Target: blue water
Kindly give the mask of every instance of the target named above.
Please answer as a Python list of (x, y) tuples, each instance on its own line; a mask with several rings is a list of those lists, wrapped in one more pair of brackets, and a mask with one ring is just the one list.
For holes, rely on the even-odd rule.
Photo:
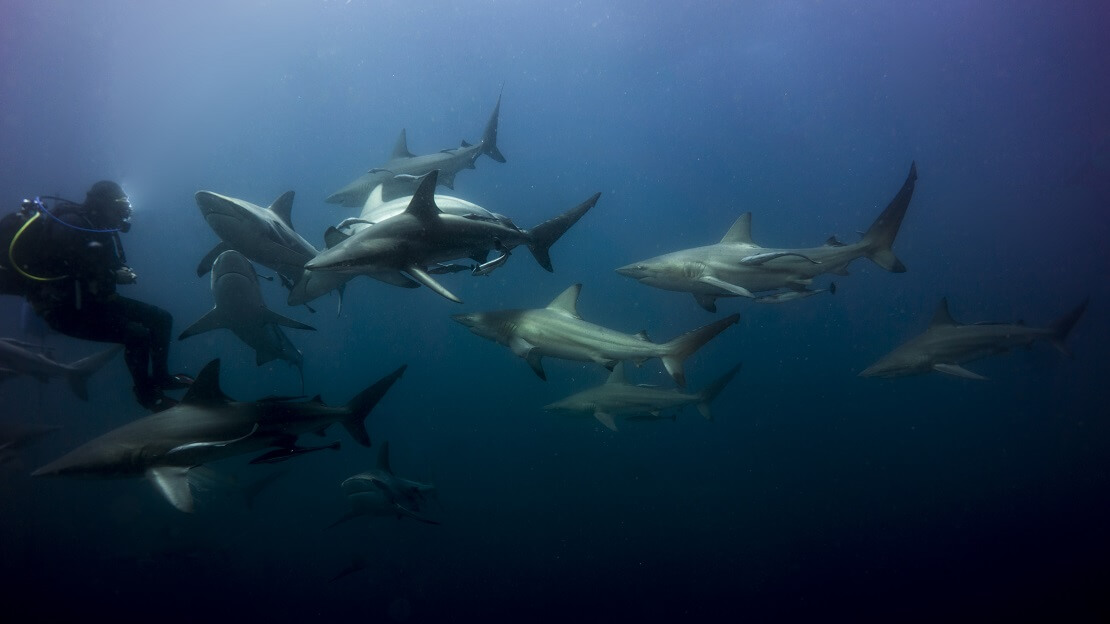
[[(339, 426), (309, 445), (340, 439), (343, 449), (310, 454), (277, 466), (247, 466), (248, 457), (215, 463), (195, 514), (180, 514), (143, 480), (39, 480), (29, 472), (99, 434), (142, 416), (121, 359), (97, 374), (87, 403), (62, 384), (15, 378), (0, 385), (4, 421), (60, 425), (62, 429), (0, 466), (0, 568), (4, 621), (305, 621), (736, 620), (926, 621), (1017, 618), (1098, 621), (1107, 619), (1110, 427), (1105, 416), (1110, 182), (1109, 10), (1100, 2), (811, 2), (725, 3), (333, 2), (5, 2), (0, 26), (0, 197), (13, 211), (24, 197), (49, 194), (78, 198), (100, 178), (120, 180), (137, 209), (124, 245), (140, 280), (123, 293), (165, 307), (175, 316), (175, 335), (212, 306), (209, 284), (194, 266), (218, 240), (198, 213), (193, 194), (206, 189), (266, 205), (287, 190), (297, 191), (292, 221), (318, 247), (325, 229), (356, 212), (322, 200), (387, 157), (402, 127), (415, 154), (476, 140), (500, 93), (502, 165), (484, 157), (457, 177), (455, 194), (530, 227), (601, 191), (601, 201), (552, 250), (555, 273), (546, 273), (522, 252), (487, 279), (453, 274), (442, 279), (465, 303), (360, 278), (349, 284), (341, 313), (334, 295), (291, 309), (277, 283), (262, 283), (271, 308), (317, 327), (316, 333), (286, 331), (305, 356), (305, 393), (337, 405), (402, 363), (410, 368), (367, 420), (375, 448), (358, 447)], [(672, 422), (623, 423), (614, 434), (589, 417), (546, 413), (541, 406), (604, 381), (603, 367), (547, 358), (544, 383), (518, 357), (449, 320), (454, 312), (542, 306), (576, 281), (584, 284), (578, 311), (589, 321), (662, 340), (736, 311), (742, 318), (688, 361), (689, 387), (696, 390), (739, 361), (744, 369), (717, 401), (711, 423), (689, 409)], [(687, 295), (648, 288), (612, 271), (638, 259), (717, 241), (741, 212), (752, 211), (754, 240), (768, 246), (818, 246), (830, 235), (853, 241), (896, 192), (915, 160), (921, 177), (894, 250), (910, 270), (894, 275), (859, 259), (836, 292), (772, 307), (727, 298), (709, 315)], [(958, 321), (1052, 322), (1089, 295), (1092, 305), (1069, 338), (1070, 360), (1045, 345), (969, 364), (986, 383), (934, 375), (888, 380), (858, 378), (857, 372), (925, 327), (943, 295)], [(365, 517), (327, 530), (347, 509), (340, 481), (372, 466), (382, 440), (389, 440), (397, 474), (435, 484), (442, 504), (429, 510), (441, 525)], [(192, 373), (221, 357), (224, 392), (240, 400), (301, 393), (298, 372), (280, 361), (256, 368), (252, 351), (225, 331), (173, 343), (171, 368)], [(64, 362), (101, 348), (24, 325), (18, 299), (0, 300), (4, 336), (45, 341)], [(237, 488), (275, 470), (289, 470), (247, 508)], [(656, 359), (629, 373), (636, 383), (672, 384)], [(356, 557), (366, 568), (330, 583)]]

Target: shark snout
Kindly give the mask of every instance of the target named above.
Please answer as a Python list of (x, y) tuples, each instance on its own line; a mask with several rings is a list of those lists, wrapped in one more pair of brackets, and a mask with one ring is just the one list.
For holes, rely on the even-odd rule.
[(645, 265), (640, 263), (634, 263), (616, 269), (615, 271), (620, 275), (639, 280), (648, 276), (649, 272)]
[(451, 315), (452, 319), (459, 323), (472, 328), (477, 326), (479, 322), (479, 318), (477, 314), (473, 313), (465, 313), (463, 314), (455, 314)]

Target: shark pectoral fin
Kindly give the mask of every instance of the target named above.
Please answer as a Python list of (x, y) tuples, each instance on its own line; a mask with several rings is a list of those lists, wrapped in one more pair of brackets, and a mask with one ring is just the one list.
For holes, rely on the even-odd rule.
[(750, 298), (754, 298), (752, 292), (741, 286), (729, 283), (709, 275), (698, 278), (699, 282), (716, 287), (736, 295)]
[(315, 331), (314, 327), (284, 316), (267, 308), (262, 311), (262, 322), (298, 329), (302, 329)]
[(513, 337), (509, 342), (509, 347), (514, 354), (526, 359), (535, 348), (532, 344), (520, 337)]
[(404, 271), (422, 284), (445, 298), (458, 303), (462, 303), (461, 299), (453, 294), (440, 284), (425, 271), (421, 268), (415, 265), (411, 265)]
[(594, 414), (595, 418), (602, 424), (609, 429), (613, 431), (618, 431), (613, 415), (602, 411), (595, 411)]
[(542, 365), (542, 357), (531, 343), (519, 337), (513, 337), (510, 341), (508, 346), (514, 354), (526, 360), (537, 376), (546, 381), (546, 375)]
[(228, 327), (226, 315), (219, 308), (213, 308), (199, 319), (189, 326), (179, 335), (178, 340), (182, 340), (195, 335), (216, 329), (224, 328)]
[(231, 250), (231, 246), (225, 242), (221, 242), (206, 254), (199, 262), (196, 270), (198, 277), (202, 277), (211, 271), (213, 265), (217, 257), (225, 251)]
[(713, 313), (717, 312), (716, 297), (712, 295), (694, 293), (693, 296), (698, 305), (707, 311)]
[(190, 513), (194, 511), (194, 502), (187, 476), (190, 469), (189, 467), (164, 466), (146, 470), (146, 476), (155, 486), (159, 491), (174, 507), (183, 512)]
[(933, 365), (933, 369), (939, 372), (962, 378), (974, 380), (986, 380), (987, 378), (964, 368), (956, 364), (949, 364), (939, 363)]

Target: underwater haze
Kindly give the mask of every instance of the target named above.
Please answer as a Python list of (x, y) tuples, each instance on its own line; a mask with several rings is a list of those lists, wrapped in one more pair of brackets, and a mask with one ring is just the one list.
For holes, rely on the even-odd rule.
[[(123, 246), (139, 280), (120, 293), (164, 307), (175, 316), (170, 369), (193, 375), (219, 357), (223, 392), (237, 400), (316, 395), (336, 406), (403, 364), (409, 368), (365, 421), (374, 445), (365, 449), (339, 425), (301, 442), (342, 447), (256, 466), (244, 455), (197, 468), (195, 513), (180, 513), (145, 479), (42, 479), (30, 473), (101, 434), (149, 414), (135, 402), (122, 357), (92, 376), (86, 402), (61, 381), (19, 375), (0, 382), (1, 423), (61, 427), (0, 461), (0, 619), (10, 622), (110, 619), (117, 622), (454, 621), (1104, 621), (1110, 617), (1110, 427), (1106, 407), (1110, 249), (1110, 7), (1099, 1), (782, 2), (266, 1), (0, 1), (0, 197), (12, 212), (24, 198), (52, 195), (80, 200), (98, 179), (120, 181), (136, 209)], [(531, 228), (600, 192), (599, 203), (551, 247), (552, 273), (521, 249), (489, 276), (436, 275), (462, 302), (360, 276), (335, 293), (294, 308), (273, 271), (256, 264), (267, 305), (317, 330), (283, 330), (304, 357), (303, 374), (283, 360), (256, 365), (255, 352), (224, 328), (179, 341), (176, 335), (213, 307), (210, 280), (195, 269), (218, 240), (193, 196), (202, 189), (265, 206), (293, 190), (292, 226), (321, 250), (326, 229), (359, 212), (324, 200), (388, 158), (403, 128), (412, 154), (428, 154), (478, 141), (499, 97), (498, 162), (484, 155), (440, 189)], [(544, 406), (606, 382), (609, 372), (599, 364), (546, 357), (543, 382), (522, 358), (451, 320), (453, 314), (544, 306), (578, 282), (583, 320), (661, 342), (736, 312), (741, 318), (686, 360), (687, 392), (698, 392), (739, 362), (743, 368), (712, 402), (712, 421), (691, 407), (643, 422), (619, 418), (614, 432), (593, 416), (544, 410)], [(773, 305), (727, 296), (709, 313), (688, 294), (643, 285), (614, 269), (665, 253), (717, 243), (742, 213), (752, 212), (752, 239), (765, 247), (821, 247), (830, 236), (853, 244), (898, 192), (915, 162), (919, 179), (892, 250), (908, 271), (894, 274), (861, 257), (842, 275), (820, 275), (810, 288), (836, 290)], [(1045, 341), (964, 364), (987, 381), (936, 372), (890, 379), (860, 377), (859, 372), (925, 329), (944, 296), (955, 320), (1048, 326), (1088, 298), (1091, 304), (1066, 338), (1067, 355)], [(404, 517), (359, 517), (330, 527), (350, 509), (341, 482), (373, 467), (386, 440), (396, 475), (434, 485), (439, 498), (423, 510), (439, 526)], [(2, 296), (0, 336), (40, 345), (67, 364), (105, 347), (44, 330), (18, 297)], [(676, 385), (655, 358), (624, 369), (631, 384)], [(249, 503), (243, 492), (261, 479), (274, 479)]]

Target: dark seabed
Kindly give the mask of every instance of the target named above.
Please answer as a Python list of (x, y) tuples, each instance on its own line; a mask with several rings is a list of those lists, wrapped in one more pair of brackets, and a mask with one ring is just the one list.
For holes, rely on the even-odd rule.
[[(363, 449), (339, 425), (303, 443), (343, 445), (274, 465), (249, 465), (249, 454), (198, 469), (197, 511), (181, 514), (145, 480), (32, 479), (30, 472), (106, 431), (143, 416), (121, 358), (93, 376), (88, 401), (77, 399), (62, 380), (6, 379), (0, 386), (4, 423), (61, 426), (0, 462), (0, 618), (7, 622), (562, 621), (1107, 621), (1110, 617), (1110, 425), (1106, 406), (1110, 180), (1110, 10), (1104, 2), (597, 2), (3, 2), (0, 26), (0, 186), (7, 213), (37, 194), (81, 198), (93, 181), (117, 179), (135, 203), (134, 228), (122, 238), (139, 281), (121, 292), (172, 311), (175, 336), (213, 306), (208, 278), (196, 277), (196, 263), (219, 240), (200, 215), (193, 193), (204, 189), (264, 205), (294, 189), (294, 227), (319, 248), (326, 228), (359, 213), (323, 200), (388, 157), (401, 128), (418, 155), (477, 141), (499, 95), (501, 164), (483, 156), (445, 192), (533, 226), (599, 192), (601, 201), (552, 248), (553, 273), (544, 272), (523, 248), (488, 278), (459, 273), (439, 277), (464, 303), (359, 277), (348, 285), (340, 314), (336, 294), (290, 308), (278, 280), (261, 282), (269, 307), (318, 329), (285, 331), (304, 355), (304, 394), (338, 405), (403, 363), (409, 368), (366, 421), (375, 445)], [(450, 314), (543, 306), (573, 283), (583, 283), (579, 311), (585, 320), (662, 341), (735, 312), (742, 318), (687, 361), (688, 390), (697, 391), (740, 361), (744, 368), (714, 403), (712, 422), (687, 407), (672, 421), (624, 422), (614, 433), (590, 416), (546, 412), (542, 406), (606, 381), (602, 366), (545, 358), (546, 383), (508, 349), (469, 333)], [(909, 271), (896, 275), (860, 258), (845, 276), (820, 276), (813, 285), (838, 291), (771, 306), (725, 297), (711, 315), (688, 295), (644, 286), (613, 270), (646, 257), (718, 242), (741, 212), (752, 212), (754, 241), (768, 246), (819, 247), (831, 234), (852, 243), (897, 191), (915, 161), (920, 179), (893, 250)], [(1090, 307), (1068, 337), (1069, 359), (1046, 343), (966, 364), (987, 382), (934, 373), (894, 379), (860, 378), (857, 373), (926, 327), (942, 296), (959, 322), (1005, 321), (1045, 327), (1089, 296)], [(194, 374), (218, 356), (224, 391), (239, 401), (302, 393), (298, 371), (280, 360), (256, 367), (254, 352), (224, 329), (173, 342), (170, 368)], [(439, 497), (425, 512), (441, 524), (365, 516), (328, 528), (348, 510), (341, 481), (373, 466), (386, 439), (397, 475), (436, 485)], [(47, 345), (67, 363), (103, 347), (40, 330), (8, 295), (0, 299), (1, 336)], [(627, 370), (632, 382), (675, 386), (656, 359)], [(284, 472), (247, 504), (250, 483)]]

